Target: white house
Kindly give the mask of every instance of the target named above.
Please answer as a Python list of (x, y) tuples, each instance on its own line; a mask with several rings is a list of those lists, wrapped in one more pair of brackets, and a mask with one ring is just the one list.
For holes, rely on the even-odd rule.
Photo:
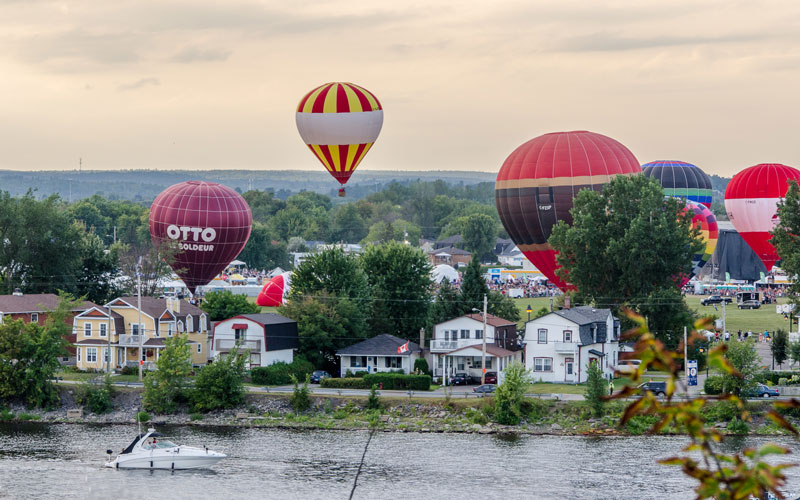
[(277, 362), (292, 363), (294, 350), (299, 348), (297, 325), (295, 321), (274, 313), (240, 315), (215, 323), (212, 336), (212, 357), (217, 358), (228, 355), (238, 344), (240, 350), (248, 349), (250, 353), (249, 367), (267, 366)]
[[(482, 370), (483, 319), (481, 314), (468, 314), (435, 325), (430, 347), (429, 365), (435, 377), (449, 377), (457, 373), (466, 373), (469, 377), (480, 378)], [(498, 378), (502, 379), (502, 371), (513, 361), (522, 361), (522, 353), (517, 340), (516, 323), (487, 313), (486, 324), (486, 371), (498, 371)]]
[(612, 315), (610, 309), (596, 309), (586, 306), (573, 308), (555, 311), (526, 323), (525, 336), (525, 362), (534, 379), (549, 382), (559, 382), (578, 383), (587, 381), (587, 369), (590, 363), (600, 363), (606, 378), (612, 376), (619, 357), (620, 321)]
[(340, 376), (344, 378), (349, 370), (353, 374), (360, 371), (366, 371), (370, 373), (389, 372), (400, 370), (406, 374), (413, 372), (415, 360), (420, 358), (422, 350), (418, 344), (387, 334), (382, 334), (337, 351), (336, 356), (340, 358)]

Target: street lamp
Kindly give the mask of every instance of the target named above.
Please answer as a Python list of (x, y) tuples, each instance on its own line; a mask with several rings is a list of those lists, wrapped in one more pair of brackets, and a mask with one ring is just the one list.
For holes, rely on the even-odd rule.
[(532, 308), (530, 304), (527, 307), (526, 311), (528, 315), (528, 321), (530, 321), (530, 317), (532, 312)]

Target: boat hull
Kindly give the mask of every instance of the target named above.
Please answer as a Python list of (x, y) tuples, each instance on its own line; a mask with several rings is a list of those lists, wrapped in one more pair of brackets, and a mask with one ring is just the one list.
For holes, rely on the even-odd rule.
[(123, 469), (138, 469), (181, 470), (211, 467), (227, 456), (223, 454), (211, 451), (198, 450), (193, 453), (183, 449), (179, 452), (166, 450), (161, 452), (150, 454), (132, 454), (120, 455), (114, 460), (106, 463), (105, 467)]

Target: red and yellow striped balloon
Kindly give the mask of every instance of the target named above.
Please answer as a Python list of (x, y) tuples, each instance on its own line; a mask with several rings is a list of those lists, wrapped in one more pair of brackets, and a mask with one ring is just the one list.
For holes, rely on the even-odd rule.
[(296, 117), (297, 128), (303, 140), (332, 176), (343, 186), (377, 139), (383, 123), (383, 112), (381, 104), (372, 93), (360, 86), (350, 83), (331, 82), (320, 86), (307, 93), (301, 100), (297, 108)]

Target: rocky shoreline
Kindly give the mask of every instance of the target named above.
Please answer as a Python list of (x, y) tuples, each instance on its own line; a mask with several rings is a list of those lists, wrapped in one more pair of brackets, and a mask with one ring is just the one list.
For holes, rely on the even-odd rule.
[[(570, 403), (555, 403), (550, 407), (552, 415), (539, 418), (537, 422), (525, 422), (515, 426), (506, 426), (490, 422), (478, 409), (489, 402), (472, 400), (467, 403), (438, 400), (384, 400), (384, 411), (367, 410), (365, 406), (366, 398), (312, 396), (312, 408), (299, 415), (291, 407), (288, 395), (249, 393), (244, 407), (201, 414), (184, 412), (167, 415), (151, 415), (151, 420), (146, 425), (166, 425), (256, 427), (298, 430), (365, 430), (374, 429), (386, 432), (465, 433), (519, 435), (560, 435), (623, 436), (639, 434), (617, 426), (616, 419), (608, 416), (601, 418), (573, 418), (564, 416), (562, 410)], [(136, 423), (136, 414), (142, 410), (140, 389), (117, 390), (114, 396), (114, 411), (104, 414), (93, 414), (83, 410), (76, 402), (74, 388), (60, 386), (61, 406), (48, 411), (27, 409), (19, 404), (6, 408), (13, 414), (16, 421), (101, 425), (127, 425)], [(750, 426), (750, 435), (775, 435), (785, 433), (766, 424), (763, 416), (756, 414)], [(710, 424), (725, 433), (727, 425), (724, 421)]]

